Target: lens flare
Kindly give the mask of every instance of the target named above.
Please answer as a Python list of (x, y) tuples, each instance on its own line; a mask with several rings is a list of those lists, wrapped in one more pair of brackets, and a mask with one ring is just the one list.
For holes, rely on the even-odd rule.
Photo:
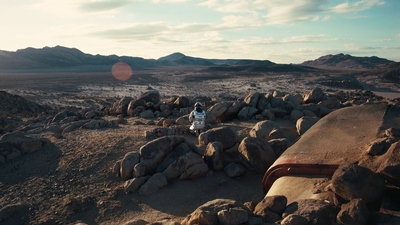
[(119, 62), (115, 64), (114, 64), (112, 68), (112, 75), (118, 80), (122, 81), (126, 81), (131, 77), (133, 72), (132, 71), (131, 67), (127, 64), (123, 62)]

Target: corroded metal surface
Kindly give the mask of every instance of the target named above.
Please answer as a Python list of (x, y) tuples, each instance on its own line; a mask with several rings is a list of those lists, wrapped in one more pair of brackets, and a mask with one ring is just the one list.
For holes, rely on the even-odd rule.
[[(285, 151), (266, 172), (262, 181), (263, 189), (266, 195), (274, 183), (280, 177), (285, 176), (320, 175), (330, 177), (341, 164), (348, 163), (355, 163), (365, 154), (367, 146), (376, 138), (381, 134), (382, 128), (386, 128), (392, 119), (397, 117), (392, 115), (396, 113), (389, 106), (390, 112), (388, 115), (388, 105), (385, 103), (380, 103), (344, 108), (333, 112), (321, 119), (303, 135), (299, 139), (296, 143)], [(391, 118), (386, 118), (389, 114)]]

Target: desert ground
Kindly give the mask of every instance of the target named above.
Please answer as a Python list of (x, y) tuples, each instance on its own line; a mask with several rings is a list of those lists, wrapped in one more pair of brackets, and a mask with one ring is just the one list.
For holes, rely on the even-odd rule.
[[(263, 175), (250, 171), (238, 178), (230, 178), (223, 172), (210, 172), (204, 177), (192, 180), (175, 182), (149, 196), (142, 196), (137, 193), (125, 193), (122, 180), (111, 173), (114, 163), (128, 152), (137, 150), (148, 141), (144, 136), (144, 131), (154, 129), (157, 125), (147, 125), (145, 119), (133, 117), (126, 117), (127, 122), (116, 129), (78, 130), (59, 136), (49, 133), (41, 133), (40, 137), (47, 138), (52, 142), (44, 149), (0, 165), (0, 208), (10, 204), (22, 203), (30, 206), (24, 212), (20, 212), (21, 217), (8, 220), (10, 224), (50, 224), (123, 224), (136, 218), (152, 223), (179, 222), (199, 206), (208, 201), (219, 198), (233, 199), (243, 203), (250, 201), (258, 202), (264, 198), (261, 182)], [(150, 88), (158, 90), (165, 101), (177, 96), (186, 96), (192, 99), (205, 96), (219, 100), (233, 100), (245, 97), (248, 93), (255, 92), (264, 93), (277, 90), (289, 93), (304, 93), (318, 86), (322, 87), (327, 92), (338, 90), (353, 90), (361, 87), (370, 88), (378, 94), (388, 98), (400, 97), (399, 88), (395, 85), (381, 84), (372, 77), (360, 82), (337, 71), (331, 74), (305, 73), (253, 73), (247, 74), (225, 73), (206, 73), (200, 68), (165, 68), (161, 70), (148, 70), (134, 71), (132, 77), (126, 81), (120, 81), (114, 78), (110, 72), (83, 73), (73, 72), (0, 73), (0, 90), (19, 96), (43, 105), (48, 105), (55, 111), (70, 107), (81, 108), (111, 104), (123, 96), (137, 97)], [(244, 134), (259, 121), (254, 120), (246, 121), (236, 120), (228, 123), (211, 125), (212, 127), (225, 126), (232, 126), (239, 136)], [(335, 79), (346, 80), (345, 85), (323, 86)], [(191, 141), (198, 143), (195, 137), (187, 136)], [(23, 121), (28, 118), (19, 118)], [(142, 125), (137, 125), (140, 120)]]

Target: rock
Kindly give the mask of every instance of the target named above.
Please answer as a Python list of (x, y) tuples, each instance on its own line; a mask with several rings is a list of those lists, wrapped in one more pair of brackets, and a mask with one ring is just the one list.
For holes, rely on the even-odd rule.
[(378, 165), (380, 165), (377, 171), (377, 173), (381, 174), (383, 176), (389, 181), (397, 185), (398, 186), (400, 186), (400, 141), (393, 143), (385, 154), (381, 156), (377, 160)]
[(336, 217), (340, 209), (333, 204), (326, 201), (314, 199), (304, 199), (294, 202), (290, 203), (286, 208), (282, 215), (283, 219), (292, 214), (302, 216), (307, 219), (309, 225), (319, 225), (336, 224)]
[(318, 117), (314, 112), (306, 109), (305, 108), (302, 112), (305, 117)]
[(175, 120), (175, 124), (180, 125), (189, 125), (191, 124), (189, 120), (187, 115), (183, 116), (182, 116), (178, 118)]
[(112, 169), (112, 173), (116, 175), (118, 177), (122, 176), (121, 175), (120, 173), (121, 165), (121, 161), (123, 160), (118, 160), (114, 165)]
[(162, 111), (155, 116), (162, 117), (167, 117), (171, 115), (172, 115), (173, 112), (171, 110), (167, 109), (163, 111)]
[(277, 108), (281, 106), (284, 102), (282, 98), (280, 97), (274, 97), (269, 99), (271, 106), (271, 108)]
[(127, 115), (127, 112), (128, 106), (133, 99), (132, 97), (123, 97), (123, 98), (115, 102), (111, 108), (110, 111), (111, 114), (114, 114), (119, 115), (117, 114)]
[(166, 177), (164, 175), (160, 173), (156, 173), (147, 180), (147, 182), (142, 185), (139, 189), (139, 194), (142, 195), (148, 195), (152, 194), (156, 192), (160, 189), (166, 186), (167, 186), (168, 182)]
[(321, 88), (317, 87), (310, 92), (306, 94), (305, 95), (303, 99), (304, 103), (317, 103), (321, 101), (326, 99), (326, 95)]
[(281, 221), (280, 225), (308, 225), (308, 220), (304, 217), (299, 215), (291, 214), (290, 214)]
[(68, 117), (66, 110), (62, 111), (56, 114), (53, 118), (51, 122), (52, 123), (60, 122), (62, 120)]
[(257, 108), (257, 106), (259, 99), (261, 95), (262, 94), (255, 92), (257, 93), (251, 93), (247, 95), (244, 99), (244, 101), (245, 103), (253, 108)]
[(318, 122), (319, 118), (315, 117), (309, 117), (303, 116), (303, 117), (297, 120), (296, 125), (297, 131), (299, 135), (303, 135), (308, 129), (316, 123)]
[(268, 142), (272, 148), (275, 153), (278, 157), (292, 145), (292, 143), (289, 139), (285, 138), (277, 138), (279, 139), (274, 139), (268, 140)]
[(287, 138), (286, 134), (282, 129), (278, 128), (274, 128), (269, 134), (267, 138), (265, 139), (269, 141), (270, 140), (274, 139)]
[(254, 137), (266, 139), (268, 138), (270, 134), (273, 129), (278, 129), (280, 128), (279, 124), (273, 121), (269, 120), (264, 120), (266, 121), (261, 121), (255, 124), (255, 126), (249, 131), (249, 135), (250, 137)]
[(143, 177), (135, 178), (125, 181), (124, 186), (124, 191), (128, 193), (137, 191), (150, 177), (151, 176), (145, 176), (147, 177)]
[(244, 107), (245, 103), (242, 101), (233, 101), (230, 106), (225, 111), (218, 119), (219, 120), (223, 122), (232, 120), (236, 118), (238, 118), (238, 114), (243, 107)]
[(234, 177), (238, 177), (243, 175), (246, 171), (246, 170), (242, 165), (235, 163), (229, 163), (228, 165), (223, 168), (223, 170), (228, 176), (232, 178)]
[(0, 209), (0, 222), (4, 224), (8, 224), (7, 221), (12, 222), (8, 220), (14, 220), (12, 221), (15, 222), (10, 224), (29, 224), (29, 210), (27, 205), (21, 204), (9, 204)]
[(257, 204), (254, 210), (254, 214), (258, 215), (262, 215), (264, 213), (262, 212), (269, 211), (278, 214), (278, 215), (282, 215), (286, 207), (287, 203), (287, 199), (285, 196), (281, 195), (277, 195), (275, 196), (265, 196), (264, 199)]
[(308, 103), (310, 104), (303, 104), (297, 107), (296, 109), (302, 111), (303, 113), (305, 109), (306, 110), (313, 112), (317, 117), (321, 117), (321, 106), (317, 104), (313, 103)]
[(149, 102), (153, 102), (151, 103), (156, 104), (160, 102), (160, 95), (159, 91), (155, 90), (152, 90), (148, 91), (142, 94), (138, 99), (143, 100), (147, 101), (146, 102), (146, 103)]
[(329, 98), (331, 99), (322, 100), (318, 103), (320, 106), (330, 109), (339, 109), (340, 107), (340, 100), (336, 98)]
[(156, 172), (162, 172), (166, 169), (173, 163), (178, 160), (181, 156), (183, 156), (192, 151), (191, 147), (185, 142), (181, 142), (183, 143), (180, 143), (164, 158), (162, 162), (159, 163), (156, 169)]
[(129, 221), (128, 221), (122, 224), (125, 225), (147, 225), (150, 223), (142, 219), (134, 219)]
[(207, 144), (206, 150), (203, 157), (204, 161), (208, 166), (214, 170), (218, 171), (223, 169), (224, 165), (224, 160), (223, 147), (222, 143), (218, 142), (211, 142)]
[(9, 132), (5, 134), (0, 137), (0, 141), (6, 141), (17, 138), (25, 138), (25, 137), (24, 133), (18, 130), (17, 131), (11, 132)]
[[(212, 106), (208, 109), (207, 110), (207, 116), (211, 116), (217, 118), (218, 118), (226, 111), (230, 104), (226, 102), (221, 102), (223, 103), (217, 103)], [(218, 119), (217, 122), (219, 122)]]
[(231, 128), (226, 126), (227, 127), (222, 127), (210, 129), (205, 132), (201, 133), (198, 138), (199, 144), (204, 145), (206, 145), (211, 142), (216, 142), (216, 141), (221, 143), (223, 147), (223, 149), (227, 149), (233, 147), (237, 142), (237, 138), (236, 134)]
[(133, 169), (133, 177), (142, 177), (146, 175), (147, 174), (147, 170), (146, 166), (139, 162), (139, 163), (136, 164)]
[(293, 95), (287, 94), (283, 97), (283, 101), (288, 101), (292, 103), (293, 103), (294, 107), (297, 107), (301, 105), (301, 100), (297, 97)]
[[(93, 110), (86, 112), (84, 116), (84, 118), (88, 119), (92, 119), (97, 116), (98, 116), (97, 112), (96, 112)], [(78, 119), (75, 117), (69, 117), (67, 118), (71, 118), (72, 121), (76, 121)]]
[(256, 107), (260, 113), (261, 112), (262, 112), (271, 108), (271, 105), (268, 100), (265, 96), (266, 95), (260, 95), (260, 97), (256, 106)]
[(369, 147), (368, 146), (367, 152), (368, 154), (374, 156), (383, 153), (387, 145), (388, 145), (387, 140), (386, 138), (380, 138), (380, 139), (373, 141)]
[[(239, 211), (238, 208), (246, 209), (234, 200), (224, 199), (216, 199), (211, 201), (207, 202), (199, 207), (193, 212), (184, 219), (181, 223), (182, 225), (205, 224), (224, 224), (219, 221), (218, 216), (218, 212), (226, 210), (235, 209), (234, 211)], [(240, 215), (243, 216), (241, 210), (238, 214), (237, 218), (243, 218), (238, 216)], [(229, 215), (229, 218), (235, 218), (235, 215)], [(243, 221), (246, 222), (248, 221)]]
[(339, 167), (335, 172), (332, 177), (332, 188), (335, 193), (344, 199), (348, 201), (359, 198), (363, 199), (367, 204), (374, 202), (380, 199), (383, 193), (385, 186), (384, 180), (377, 174), (367, 168), (353, 164), (347, 164)]
[(128, 111), (128, 115), (134, 117), (132, 116), (137, 116), (147, 108), (144, 106), (138, 106), (136, 107), (135, 108)]
[(15, 160), (13, 159), (19, 158), (22, 154), (19, 150), (15, 149), (12, 149), (5, 157), (6, 161)]
[(165, 176), (168, 181), (170, 181), (177, 178), (181, 176), (181, 174), (185, 172), (190, 167), (196, 164), (200, 164), (204, 163), (203, 159), (196, 153), (192, 152), (188, 152), (184, 155), (180, 155), (178, 159), (172, 163), (162, 172), (163, 176)]
[(291, 112), (290, 116), (291, 114), (291, 118), (293, 121), (297, 121), (299, 119), (304, 116), (303, 112), (299, 110), (295, 109)]
[(153, 173), (157, 167), (159, 163), (163, 161), (167, 156), (176, 146), (184, 141), (184, 137), (180, 136), (166, 136), (151, 141), (142, 146), (139, 150), (140, 158), (140, 163), (144, 165), (147, 169), (148, 173)]
[(249, 219), (248, 215), (248, 211), (242, 208), (238, 207), (233, 207), (235, 208), (224, 209), (217, 212), (217, 214), (218, 220), (220, 224), (231, 225), (237, 225), (242, 224), (248, 221)]
[(365, 203), (362, 199), (353, 199), (349, 203), (341, 205), (341, 210), (338, 214), (337, 216), (337, 220), (340, 224), (347, 225), (364, 225), (368, 223), (368, 218), (369, 220), (370, 213)]
[(258, 172), (263, 173), (270, 167), (277, 158), (276, 154), (272, 149), (267, 140), (260, 138), (247, 137), (243, 139), (238, 148), (239, 153), (243, 160), (244, 166), (246, 166), (250, 169)]
[(141, 116), (139, 117), (146, 118), (153, 118), (155, 117), (153, 111), (149, 109), (142, 111), (139, 115)]
[(134, 167), (138, 162), (139, 164), (140, 156), (137, 152), (128, 152), (130, 153), (126, 153), (121, 162), (120, 169), (120, 171), (121, 179), (126, 180), (131, 179), (133, 176), (133, 171)]
[(208, 165), (203, 162), (199, 164), (194, 164), (192, 165), (185, 171), (180, 175), (179, 180), (195, 179), (196, 178), (201, 177), (206, 175), (208, 171)]
[(180, 108), (182, 108), (189, 107), (190, 105), (190, 101), (188, 97), (184, 96), (180, 96), (172, 103), (175, 105)]
[(239, 111), (238, 116), (238, 118), (242, 120), (248, 120), (255, 116), (258, 112), (258, 109), (250, 106), (245, 106)]
[(163, 121), (162, 126), (164, 127), (168, 127), (172, 126), (175, 122), (175, 120), (171, 119), (166, 119), (164, 120)]
[(273, 120), (275, 119), (275, 115), (273, 111), (271, 110), (273, 109), (266, 109), (268, 110), (264, 110), (261, 114), (265, 119), (269, 120)]
[(385, 130), (385, 135), (390, 138), (393, 138), (400, 137), (400, 129), (398, 128), (389, 128)]

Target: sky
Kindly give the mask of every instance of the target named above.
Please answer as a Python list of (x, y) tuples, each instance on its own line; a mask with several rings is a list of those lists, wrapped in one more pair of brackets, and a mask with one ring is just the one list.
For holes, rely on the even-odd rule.
[(0, 0), (0, 50), (13, 51), (30, 47), (37, 48), (60, 46), (78, 49), (85, 53), (92, 54), (142, 57), (146, 59), (156, 59), (179, 51), (188, 56), (212, 59), (248, 59), (269, 60), (276, 63), (299, 63), (309, 60), (313, 60), (325, 55), (342, 53), (357, 56), (376, 56), (400, 62), (400, 0), (394, 0), (11, 0)]

